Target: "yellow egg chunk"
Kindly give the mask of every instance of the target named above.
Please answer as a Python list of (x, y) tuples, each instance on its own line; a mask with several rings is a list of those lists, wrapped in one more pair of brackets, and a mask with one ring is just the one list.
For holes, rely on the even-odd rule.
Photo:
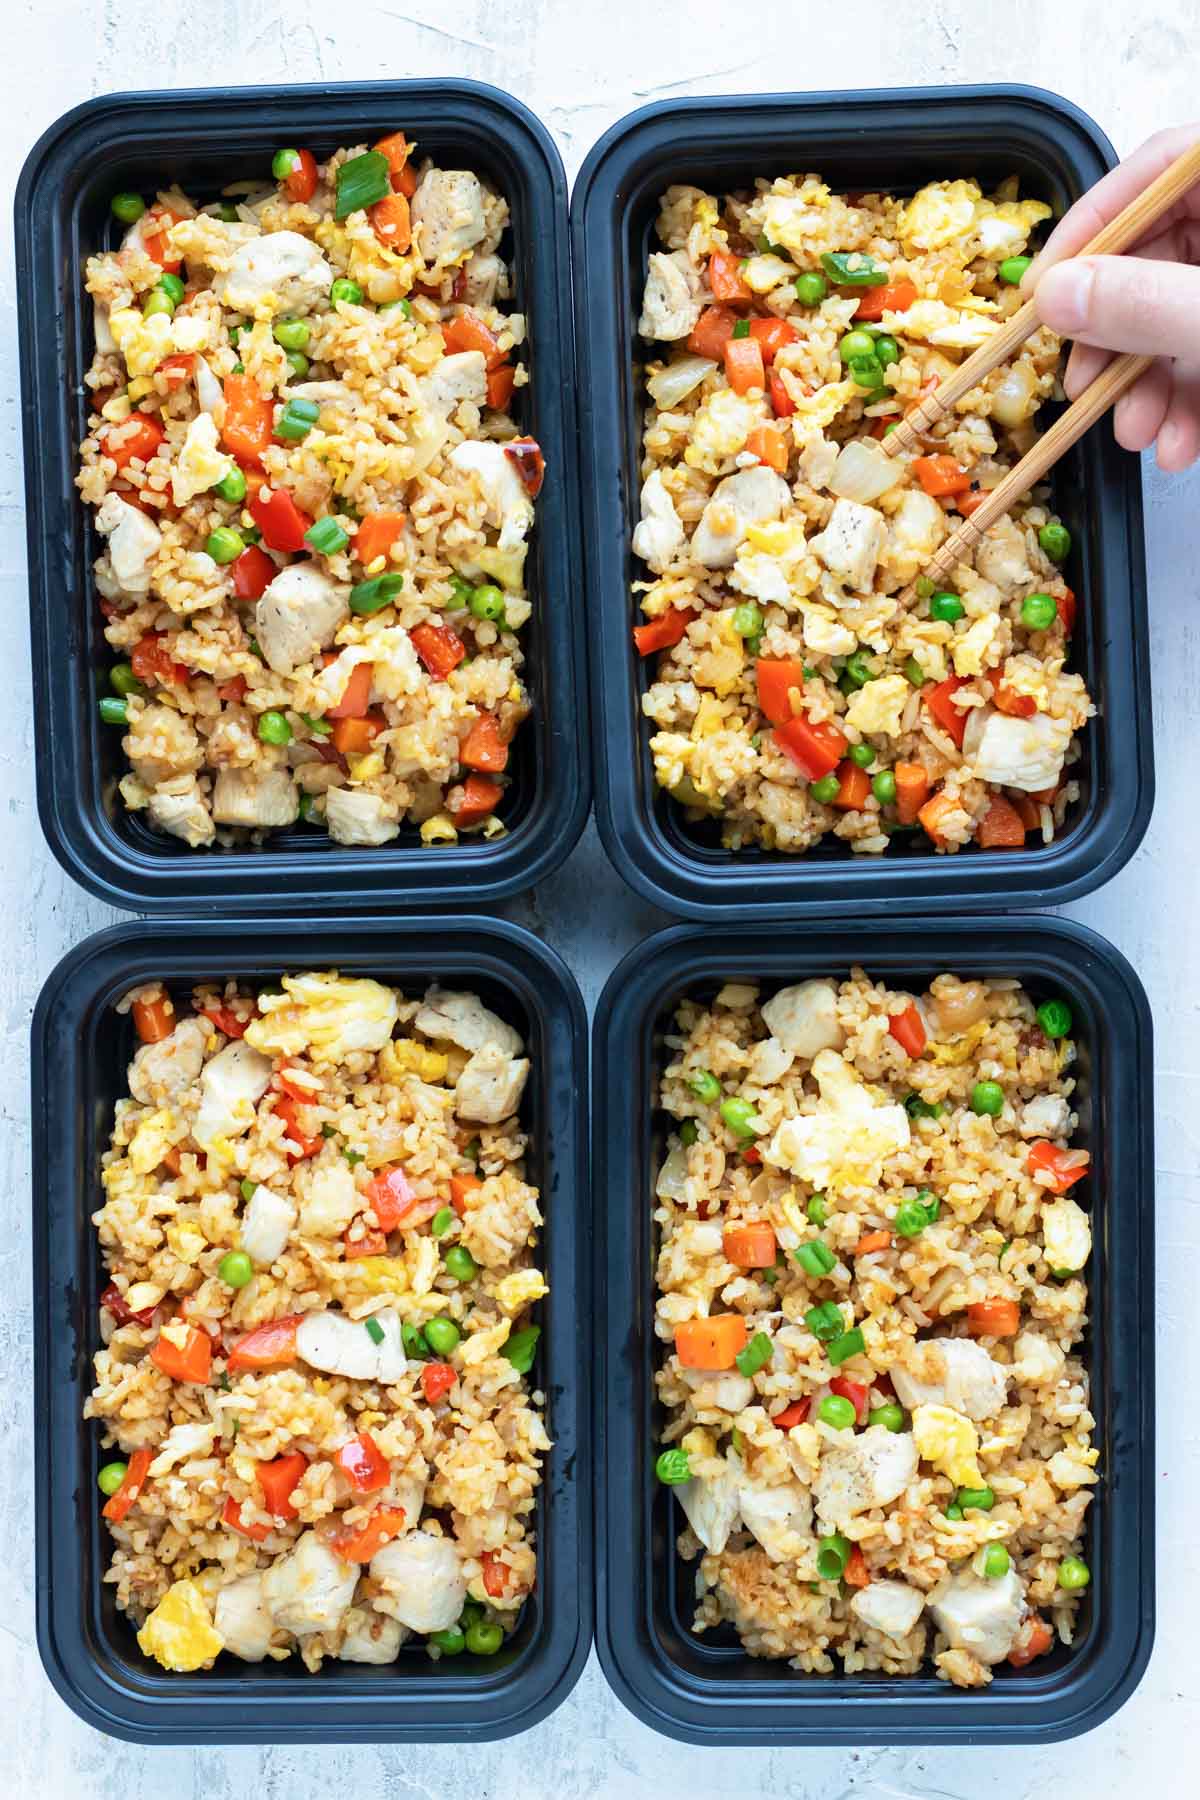
[(208, 1665), (224, 1647), (224, 1640), (213, 1627), (210, 1613), (200, 1588), (192, 1580), (182, 1580), (173, 1584), (137, 1634), (137, 1641), (143, 1653), (156, 1659), (163, 1668), (175, 1672), (193, 1672)]

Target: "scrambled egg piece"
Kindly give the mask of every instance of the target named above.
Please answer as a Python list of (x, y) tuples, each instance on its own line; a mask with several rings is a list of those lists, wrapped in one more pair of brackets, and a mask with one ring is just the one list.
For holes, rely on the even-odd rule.
[(872, 1186), (878, 1184), (886, 1158), (910, 1145), (911, 1137), (908, 1117), (902, 1105), (878, 1104), (850, 1066), (835, 1050), (823, 1049), (814, 1058), (811, 1071), (821, 1091), (822, 1111), (784, 1121), (763, 1153), (765, 1162), (788, 1169), (816, 1189), (849, 1184)]
[(811, 395), (793, 395), (795, 410), (793, 417), (793, 434), (798, 444), (830, 424), (850, 401), (862, 392), (853, 380), (826, 383)]
[(730, 577), (730, 583), (736, 589), (766, 604), (788, 605), (794, 592), (808, 593), (819, 577), (818, 565), (808, 550), (803, 519), (794, 518), (749, 525)]
[(924, 251), (942, 248), (967, 235), (974, 223), (976, 206), (982, 199), (982, 191), (974, 181), (960, 179), (953, 181), (932, 182), (917, 192), (900, 213), (897, 222), (897, 231), (902, 242)]
[(1074, 1272), (1085, 1266), (1091, 1251), (1092, 1242), (1089, 1218), (1078, 1203), (1068, 1197), (1059, 1199), (1044, 1206), (1042, 1214), (1042, 1230), (1046, 1260), (1053, 1269)]
[(1051, 216), (1051, 208), (1043, 202), (1035, 200), (1002, 202), (998, 204), (982, 199), (976, 206), (976, 235), (982, 252), (991, 259), (999, 261), (1023, 251), (1029, 236), (1037, 225)]
[(389, 1041), (398, 1018), (398, 1000), (392, 989), (369, 979), (344, 979), (335, 973), (282, 977), (285, 994), (264, 994), (258, 999), (261, 1016), (248, 1027), (244, 1040), (265, 1054), (294, 1055), (307, 1051), (315, 1064), (336, 1063), (352, 1050), (380, 1051)]
[(416, 1073), (423, 1081), (434, 1083), (444, 1079), (448, 1069), (448, 1057), (446, 1053), (429, 1049), (410, 1039), (390, 1040), (380, 1052), (378, 1066), (380, 1075), (386, 1080), (396, 1080), (407, 1073)]
[(721, 388), (709, 395), (701, 404), (693, 418), (692, 439), (685, 452), (685, 461), (691, 466), (716, 474), (744, 448), (750, 431), (767, 416), (762, 395), (754, 399), (736, 394), (730, 388)]
[(946, 1474), (957, 1487), (982, 1487), (983, 1479), (977, 1459), (979, 1442), (976, 1426), (967, 1418), (948, 1406), (937, 1404), (917, 1405), (912, 1414), (913, 1436), (919, 1456)]
[(847, 711), (847, 721), (863, 733), (885, 733), (892, 736), (900, 735), (901, 717), (913, 690), (905, 675), (893, 674), (869, 681), (852, 695)]
[(172, 321), (166, 314), (158, 313), (146, 318), (136, 308), (123, 308), (110, 313), (109, 323), (113, 338), (126, 363), (128, 373), (133, 377), (151, 375), (170, 352), (173, 344)]
[(129, 1145), (128, 1153), (129, 1163), (136, 1174), (146, 1174), (158, 1167), (173, 1141), (171, 1135), (175, 1116), (167, 1109), (151, 1114), (138, 1125)]
[(967, 631), (954, 639), (952, 653), (955, 672), (961, 677), (969, 677), (981, 674), (985, 666), (985, 659), (997, 634), (999, 615), (987, 614), (975, 621)]
[(952, 307), (940, 300), (920, 298), (904, 314), (896, 316), (896, 322), (906, 337), (950, 348), (971, 349), (979, 347), (997, 328), (997, 321), (988, 315), (996, 309), (994, 303), (975, 299), (965, 300), (957, 307)]
[(207, 1247), (208, 1241), (204, 1233), (195, 1223), (185, 1220), (168, 1223), (165, 1229), (166, 1240), (171, 1250), (181, 1262), (191, 1265), (195, 1263)]
[(990, 1022), (986, 1019), (978, 1021), (959, 1036), (947, 1043), (929, 1042), (925, 1055), (937, 1066), (944, 1067), (959, 1066), (967, 1061), (978, 1044), (987, 1033)]
[(197, 494), (210, 488), (223, 479), (234, 466), (232, 459), (219, 450), (216, 422), (210, 414), (202, 411), (189, 423), (185, 439), (172, 475), (172, 495), (176, 505), (184, 506)]
[(754, 255), (748, 259), (742, 271), (742, 278), (755, 294), (766, 294), (794, 276), (795, 271), (790, 264), (773, 253)]
[(526, 1306), (543, 1297), (549, 1290), (541, 1273), (535, 1269), (525, 1269), (513, 1273), (501, 1279), (495, 1290), (495, 1297), (502, 1311), (510, 1317), (515, 1316)]
[(192, 1672), (209, 1664), (224, 1647), (224, 1640), (213, 1627), (210, 1612), (199, 1587), (192, 1580), (182, 1580), (173, 1584), (137, 1634), (138, 1645), (144, 1654), (157, 1660), (165, 1669), (176, 1672)]

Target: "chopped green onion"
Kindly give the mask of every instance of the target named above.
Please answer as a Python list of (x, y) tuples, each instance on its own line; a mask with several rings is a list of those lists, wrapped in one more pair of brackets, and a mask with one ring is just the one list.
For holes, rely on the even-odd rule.
[(109, 680), (114, 692), (123, 697), (131, 695), (144, 695), (146, 690), (143, 684), (133, 673), (131, 665), (127, 663), (118, 663), (109, 670)]
[(804, 1316), (805, 1323), (810, 1331), (820, 1342), (831, 1342), (843, 1333), (845, 1321), (840, 1306), (831, 1299), (809, 1309)]
[(821, 253), (820, 261), (827, 274), (837, 285), (862, 287), (884, 285), (888, 280), (887, 270), (880, 266), (871, 255), (858, 252), (845, 253)]
[(103, 696), (99, 702), (99, 711), (102, 722), (111, 725), (124, 725), (128, 722), (126, 698), (118, 696)]
[(749, 338), (750, 334), (750, 323), (748, 319), (740, 319), (735, 322), (732, 331), (732, 337), (736, 340)]
[(793, 1253), (795, 1259), (810, 1277), (818, 1278), (827, 1275), (836, 1265), (837, 1259), (835, 1255), (823, 1241), (815, 1238), (799, 1246)]
[(847, 1539), (840, 1533), (834, 1533), (819, 1539), (816, 1561), (818, 1573), (821, 1579), (827, 1581), (839, 1580), (843, 1573), (851, 1553), (851, 1547)]
[(511, 1336), (502, 1348), (501, 1353), (520, 1374), (528, 1373), (532, 1365), (537, 1343), (541, 1333), (541, 1327), (535, 1325), (527, 1327)]
[(435, 1214), (431, 1223), (431, 1232), (434, 1238), (441, 1238), (452, 1227), (456, 1215), (451, 1207), (443, 1207)]
[(411, 1360), (426, 1360), (430, 1356), (429, 1347), (420, 1329), (409, 1322), (403, 1322), (401, 1328), (402, 1343), (406, 1356)]
[(755, 1334), (743, 1350), (738, 1353), (735, 1359), (739, 1370), (745, 1377), (752, 1377), (772, 1359), (772, 1345), (770, 1337), (763, 1331)]
[(349, 603), (351, 610), (360, 615), (371, 615), (392, 603), (404, 586), (404, 575), (398, 572), (389, 572), (359, 583), (350, 590)]
[(276, 428), (276, 435), (292, 441), (301, 441), (318, 421), (319, 408), (316, 402), (306, 399), (294, 397), (287, 401), (279, 418)]
[(365, 1329), (374, 1343), (378, 1345), (384, 1341), (385, 1331), (373, 1315), (364, 1320)]
[(341, 221), (354, 212), (372, 205), (385, 198), (391, 191), (391, 169), (387, 156), (378, 151), (369, 151), (346, 161), (337, 169), (336, 180), (335, 219)]
[(691, 1119), (687, 1119), (680, 1125), (678, 1134), (681, 1142), (685, 1147), (690, 1147), (698, 1141), (698, 1128), (695, 1121)]
[(327, 736), (332, 733), (333, 725), (324, 718), (305, 714), (300, 714), (301, 718), (310, 731), (320, 736)]
[(333, 517), (323, 517), (315, 522), (304, 534), (304, 542), (320, 555), (331, 555), (345, 548), (349, 543), (349, 536)]
[(243, 1198), (247, 1201), (251, 1200), (257, 1189), (258, 1184), (248, 1179), (242, 1179), (240, 1183), (240, 1190)]
[(903, 1103), (906, 1112), (911, 1119), (916, 1120), (928, 1118), (936, 1120), (942, 1116), (944, 1108), (942, 1103), (928, 1103), (915, 1091), (907, 1095)]
[(865, 1343), (861, 1328), (855, 1326), (828, 1345), (827, 1352), (830, 1362), (837, 1366), (854, 1356), (864, 1353)]
[(806, 1211), (808, 1219), (819, 1227), (826, 1223), (828, 1215), (828, 1210), (826, 1198), (823, 1194), (817, 1193), (811, 1196), (807, 1204)]

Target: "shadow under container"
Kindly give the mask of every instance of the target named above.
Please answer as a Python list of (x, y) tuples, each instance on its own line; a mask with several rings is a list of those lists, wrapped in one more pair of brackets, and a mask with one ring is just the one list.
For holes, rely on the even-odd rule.
[[(580, 1451), (589, 1409), (590, 1354), (578, 1322), (591, 1312), (586, 1213), (586, 1020), (578, 988), (560, 960), (520, 927), (477, 919), (248, 924), (234, 928), (178, 923), (122, 926), (89, 939), (62, 961), (43, 987), (32, 1026), (34, 1149), (33, 1213), (37, 1638), (43, 1665), (59, 1696), (86, 1722), (109, 1735), (145, 1743), (417, 1742), (493, 1740), (524, 1730), (560, 1705), (579, 1677), (591, 1642), (591, 1460)], [(544, 1222), (537, 1257), (551, 1288), (533, 1316), (543, 1329), (529, 1383), (546, 1394), (545, 1421), (554, 1446), (545, 1459), (535, 1518), (538, 1576), (514, 1634), (492, 1659), (463, 1655), (434, 1664), (415, 1641), (389, 1666), (328, 1662), (314, 1676), (293, 1658), (249, 1666), (223, 1654), (207, 1674), (168, 1674), (141, 1655), (131, 1623), (102, 1579), (113, 1545), (100, 1514), (101, 1425), (82, 1418), (99, 1341), (98, 1297), (106, 1281), (91, 1213), (102, 1203), (101, 1162), (136, 1041), (130, 1019), (113, 1008), (128, 989), (158, 978), (183, 995), (198, 981), (276, 982), (282, 973), (328, 968), (393, 983), (412, 997), (433, 981), (470, 989), (522, 1034), (532, 1066), (520, 1112), (530, 1181), (540, 1189)]]
[[(1155, 1608), (1152, 1067), (1150, 1010), (1138, 979), (1122, 956), (1091, 930), (1061, 921), (985, 918), (968, 924), (906, 919), (878, 935), (829, 921), (801, 931), (673, 929), (648, 940), (621, 963), (601, 997), (593, 1034), (596, 1245), (596, 1489), (597, 1647), (606, 1675), (623, 1703), (648, 1726), (681, 1741), (710, 1745), (804, 1745), (1049, 1743), (1092, 1729), (1124, 1703), (1142, 1676), (1152, 1647)], [(694, 1571), (675, 1551), (685, 1515), (654, 1473), (665, 1416), (652, 1381), (665, 1347), (655, 1334), (654, 1187), (670, 1124), (656, 1102), (676, 1007), (687, 996), (708, 1002), (726, 981), (752, 982), (769, 991), (809, 977), (846, 978), (856, 964), (890, 985), (921, 990), (938, 973), (1019, 979), (1037, 1001), (1061, 994), (1074, 1010), (1076, 1143), (1092, 1152), (1085, 1198), (1093, 1228), (1087, 1331), (1081, 1350), (1089, 1376), (1101, 1476), (1086, 1516), (1083, 1553), (1095, 1575), (1081, 1606), (1077, 1639), (1018, 1671), (1002, 1665), (985, 1691), (959, 1691), (928, 1672), (899, 1678), (878, 1672), (810, 1676), (744, 1652), (732, 1627), (693, 1634)]]
[(929, 180), (975, 177), (985, 189), (1015, 173), (1022, 196), (1044, 200), (1058, 217), (1115, 162), (1112, 146), (1087, 115), (1057, 95), (1027, 87), (997, 86), (682, 99), (646, 107), (616, 123), (588, 155), (572, 194), (572, 243), (576, 304), (597, 824), (619, 873), (639, 892), (676, 916), (723, 921), (793, 917), (798, 906), (861, 915), (945, 899), (959, 911), (1058, 903), (1101, 886), (1129, 859), (1145, 832), (1153, 802), (1150, 672), (1139, 461), (1117, 448), (1107, 421), (1086, 436), (1052, 471), (1053, 504), (1072, 532), (1073, 548), (1064, 572), (1081, 599), (1069, 661), (1084, 677), (1099, 712), (1081, 734), (1082, 758), (1070, 768), (1082, 791), (1050, 846), (937, 855), (921, 833), (879, 856), (857, 854), (832, 837), (802, 854), (720, 848), (719, 822), (688, 823), (685, 810), (656, 783), (642, 703), (659, 659), (635, 654), (631, 629), (641, 618), (632, 584), (649, 577), (630, 545), (640, 506), (645, 364), (670, 346), (646, 345), (635, 329), (660, 199), (670, 184), (693, 184), (718, 194), (751, 188), (755, 178), (815, 171), (836, 191), (910, 193)]

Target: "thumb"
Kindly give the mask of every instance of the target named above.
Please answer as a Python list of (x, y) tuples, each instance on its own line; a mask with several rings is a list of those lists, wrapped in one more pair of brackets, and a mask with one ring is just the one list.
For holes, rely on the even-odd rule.
[(1175, 262), (1128, 255), (1072, 258), (1048, 269), (1037, 284), (1033, 295), (1041, 321), (1060, 334), (1080, 342), (1119, 351), (1195, 358), (1200, 352), (1200, 268)]

